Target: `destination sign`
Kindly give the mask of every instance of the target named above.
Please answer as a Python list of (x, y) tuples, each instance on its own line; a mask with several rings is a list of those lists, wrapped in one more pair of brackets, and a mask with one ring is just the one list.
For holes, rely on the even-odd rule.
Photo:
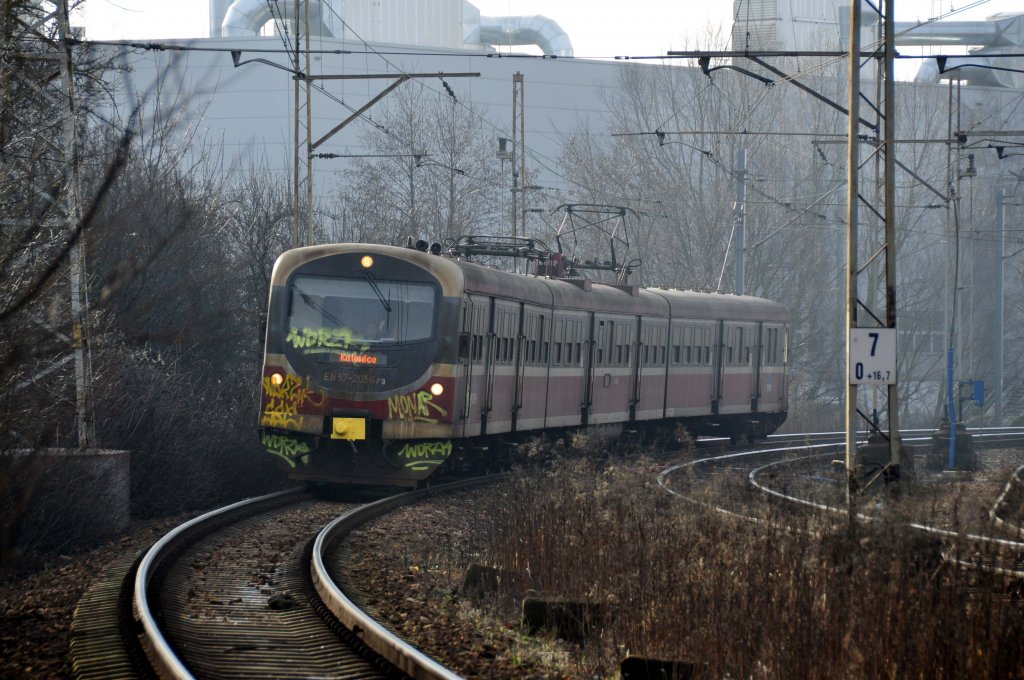
[(342, 351), (335, 355), (337, 362), (344, 365), (363, 366), (387, 366), (387, 355), (362, 352), (356, 352)]

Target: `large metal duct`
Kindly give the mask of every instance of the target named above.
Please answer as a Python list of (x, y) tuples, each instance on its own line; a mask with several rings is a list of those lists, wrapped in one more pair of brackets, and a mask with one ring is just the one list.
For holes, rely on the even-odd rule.
[(940, 21), (919, 25), (909, 22), (895, 22), (896, 45), (973, 46), (977, 46), (965, 57), (951, 57), (944, 62), (945, 71), (940, 74), (937, 62), (930, 60), (923, 61), (915, 79), (920, 82), (936, 82), (941, 78), (953, 75), (972, 85), (1024, 89), (1024, 77), (1019, 73), (1003, 70), (1007, 68), (1022, 68), (1021, 57), (995, 56), (1006, 54), (1019, 54), (1024, 46), (1024, 13), (1005, 13), (993, 16), (984, 21)]
[(555, 21), (540, 15), (527, 16), (491, 17), (480, 16), (479, 35), (474, 37), (482, 44), (500, 45), (537, 45), (545, 55), (551, 55), (561, 57), (573, 57), (572, 43), (563, 29)]
[[(971, 85), (1024, 89), (1024, 78), (1022, 74), (1000, 69), (1021, 69), (1024, 65), (1024, 58), (998, 55), (1019, 54), (1024, 48), (1024, 14), (1016, 12), (996, 14), (982, 21), (934, 21), (926, 23), (894, 22), (895, 43), (898, 47), (909, 46), (971, 46), (967, 56), (948, 58), (944, 64), (945, 69), (941, 74), (936, 60), (923, 60), (915, 77), (917, 82), (937, 82), (943, 78), (956, 77)], [(844, 46), (848, 46), (849, 26), (849, 6), (840, 6), (840, 36)], [(869, 13), (865, 12), (862, 19), (864, 29), (873, 27)]]
[[(221, 24), (221, 35), (225, 37), (236, 37), (257, 35), (261, 28), (273, 18), (269, 3), (265, 0), (235, 0), (228, 9)], [(328, 37), (334, 36), (328, 25), (336, 23), (332, 20), (326, 22), (321, 2), (311, 1), (309, 5), (310, 19), (310, 34)], [(275, 0), (274, 4), (287, 21), (293, 21), (297, 14), (298, 0)], [(330, 12), (328, 19), (334, 19), (334, 12)], [(302, 3), (301, 10), (305, 11), (306, 3)], [(343, 17), (343, 10), (336, 12)]]
[(1007, 20), (1003, 21), (937, 21), (921, 24), (914, 22), (894, 22), (895, 40), (901, 46), (955, 45), (981, 45), (990, 46), (1011, 45), (1012, 41), (1005, 33)]

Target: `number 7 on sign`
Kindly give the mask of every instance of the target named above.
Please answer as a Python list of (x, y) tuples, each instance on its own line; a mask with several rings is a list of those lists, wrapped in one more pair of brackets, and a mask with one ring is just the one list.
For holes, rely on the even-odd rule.
[(896, 329), (888, 328), (852, 328), (849, 332), (849, 384), (888, 385), (896, 384)]

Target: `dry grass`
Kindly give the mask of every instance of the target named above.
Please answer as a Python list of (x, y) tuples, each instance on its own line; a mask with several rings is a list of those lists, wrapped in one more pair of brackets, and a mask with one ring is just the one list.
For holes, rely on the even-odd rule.
[(502, 573), (500, 592), (481, 601), (480, 606), (507, 622), (517, 620), (522, 597), (538, 596), (600, 603), (601, 628), (581, 645), (574, 671), (601, 676), (611, 675), (626, 654), (692, 661), (706, 668), (709, 677), (792, 678), (1024, 678), (1024, 614), (1018, 585), (943, 566), (935, 544), (906, 531), (899, 520), (824, 535), (787, 532), (768, 524), (739, 523), (686, 503), (676, 502), (635, 466), (617, 469), (600, 466), (594, 460), (576, 460), (546, 473), (522, 473), (496, 494), (482, 527), (483, 561)]

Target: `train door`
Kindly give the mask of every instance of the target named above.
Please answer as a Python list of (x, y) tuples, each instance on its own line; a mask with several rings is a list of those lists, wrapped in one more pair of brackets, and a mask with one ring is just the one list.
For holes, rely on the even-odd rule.
[(513, 426), (513, 411), (516, 395), (517, 374), (516, 369), (519, 328), (520, 304), (494, 299), (492, 305), (489, 363), (487, 433), (509, 432)]
[(786, 410), (785, 361), (785, 329), (784, 325), (765, 324), (762, 331), (763, 343), (763, 356), (761, 372), (758, 403), (759, 411), (764, 413), (781, 412)]
[(460, 337), (460, 361), (465, 379), (465, 387), (463, 395), (462, 419), (465, 436), (475, 436), (483, 433), (486, 428), (487, 406), (486, 400), (488, 375), (487, 366), (487, 349), (490, 318), (490, 302), (486, 297), (470, 296), (464, 304), (464, 318), (463, 333)]
[(722, 362), (723, 370), (721, 399), (719, 405), (719, 413), (748, 413), (751, 405), (752, 397), (755, 387), (754, 369), (755, 323), (726, 323), (723, 328), (724, 334), (721, 346), (724, 357)]
[(523, 394), (525, 375), (524, 354), (526, 335), (525, 318), (525, 304), (520, 301), (516, 315), (516, 330), (514, 336), (514, 346), (513, 395), (511, 410), (511, 424), (510, 429), (514, 431), (518, 430), (518, 421), (523, 402)]
[(714, 349), (713, 366), (714, 365), (711, 395), (712, 415), (719, 415), (720, 409), (723, 392), (723, 380), (724, 374), (723, 365), (725, 328), (724, 321), (718, 321), (715, 327), (715, 336), (713, 344)]
[(637, 315), (635, 325), (635, 344), (633, 353), (635, 358), (633, 369), (631, 385), (631, 392), (628, 404), (629, 420), (634, 421), (637, 417), (637, 405), (641, 399), (641, 385), (643, 377), (644, 349), (650, 347), (651, 341), (650, 335), (652, 330), (651, 324), (643, 324), (640, 316)]
[(580, 415), (581, 425), (585, 426), (590, 423), (590, 414), (593, 404), (595, 365), (595, 355), (597, 340), (595, 336), (596, 324), (595, 314), (588, 311), (585, 322), (586, 326), (584, 368), (584, 389), (580, 407)]
[(517, 365), (519, 370), (515, 408), (515, 431), (545, 428), (548, 394), (548, 373), (547, 362), (544, 357), (544, 341), (547, 331), (546, 310), (525, 304), (522, 311)]
[(751, 396), (750, 409), (752, 413), (757, 413), (759, 409), (759, 400), (761, 393), (761, 385), (764, 356), (764, 324), (759, 322), (754, 329), (755, 337), (753, 351), (753, 380)]
[(470, 413), (471, 406), (473, 370), (472, 357), (472, 334), (473, 308), (471, 300), (467, 297), (462, 303), (458, 351), (458, 370), (461, 387), (461, 393), (456, 394), (455, 399), (459, 409), (458, 414), (462, 437), (466, 435), (467, 423)]
[(637, 332), (638, 341), (634, 358), (634, 370), (635, 382), (634, 395), (630, 408), (631, 420), (646, 420), (664, 417), (666, 398), (666, 375), (668, 332), (668, 321), (664, 319), (646, 318)]
[[(580, 425), (587, 410), (588, 377), (586, 371), (588, 347), (589, 317), (578, 313), (555, 312), (551, 315), (547, 333), (550, 340), (550, 352), (546, 341), (538, 374), (538, 389), (545, 390), (545, 422), (547, 427), (564, 427)], [(547, 379), (543, 382), (539, 382), (546, 373)]]
[(591, 424), (617, 423), (627, 420), (629, 413), (629, 404), (632, 392), (636, 324), (635, 317), (615, 316), (607, 316), (596, 319), (596, 352), (595, 369), (592, 381), (592, 404), (588, 416)]

